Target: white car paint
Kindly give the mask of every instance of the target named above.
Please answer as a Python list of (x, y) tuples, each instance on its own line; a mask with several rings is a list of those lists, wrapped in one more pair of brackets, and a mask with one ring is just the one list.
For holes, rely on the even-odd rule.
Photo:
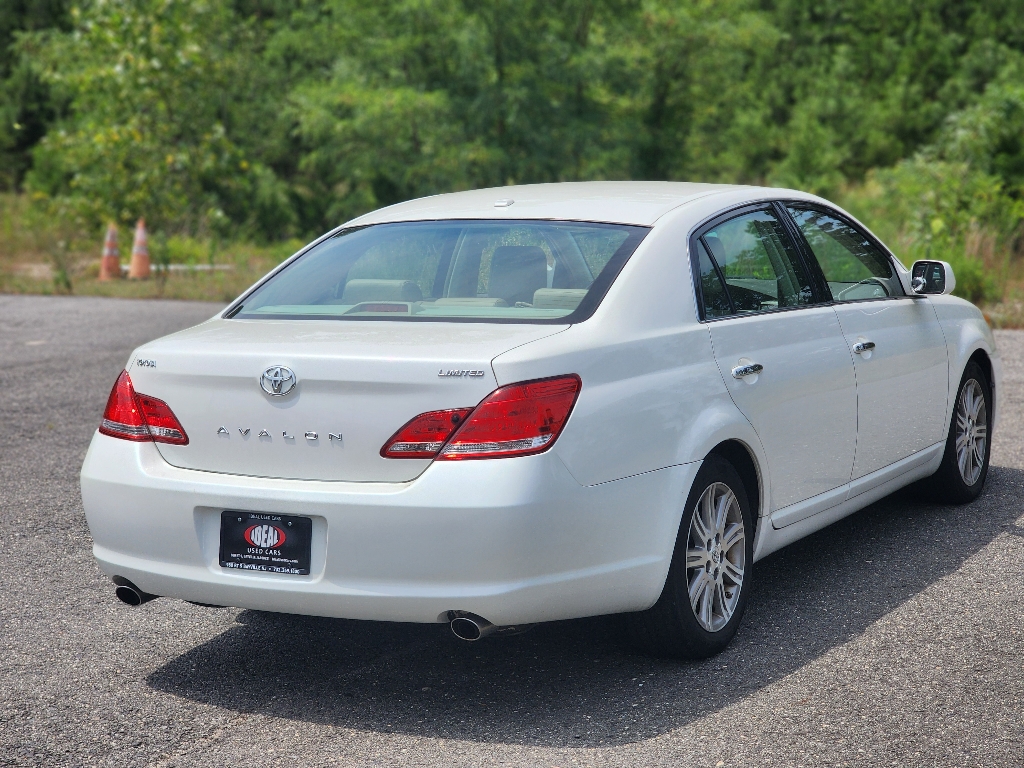
[[(145, 354), (157, 357), (158, 367), (139, 367), (132, 361), (128, 369), (137, 390), (169, 402), (191, 438), (188, 446), (156, 444), (161, 456), (174, 466), (241, 475), (298, 479), (394, 482), (412, 480), (427, 467), (429, 460), (394, 461), (382, 458), (378, 451), (399, 426), (425, 411), (474, 405), (498, 386), (489, 363), (496, 353), (564, 330), (566, 326), (474, 324), (456, 335), (446, 324), (403, 324), (398, 335), (389, 323), (339, 323), (331, 320), (293, 321), (269, 320), (213, 321), (173, 335)], [(259, 374), (271, 365), (285, 365), (300, 373), (297, 391), (290, 397), (267, 400), (259, 385)], [(482, 374), (449, 379), (437, 376), (440, 368), (466, 370)], [(214, 429), (189, 429), (190, 424), (214, 425)], [(305, 432), (317, 432), (317, 439), (306, 439)], [(330, 439), (330, 433), (343, 435), (341, 440)]]
[[(770, 509), (778, 509), (848, 484), (857, 444), (857, 388), (849, 353), (833, 308), (826, 305), (788, 312), (752, 314), (709, 324), (716, 359), (735, 403), (752, 424), (768, 456), (767, 467), (771, 488)], [(749, 363), (763, 364), (765, 372), (738, 380), (731, 375), (732, 368)]]
[[(851, 480), (856, 480), (945, 439), (948, 380), (948, 364), (945, 340), (929, 300), (895, 298), (884, 300), (834, 305), (850, 350), (859, 341), (870, 339), (878, 345), (874, 350), (852, 355), (856, 374), (858, 405), (857, 455)], [(905, 407), (893, 407), (897, 403), (906, 403)]]
[[(798, 191), (721, 185), (598, 182), (511, 187), (435, 196), (372, 212), (348, 225), (451, 218), (588, 220), (652, 227), (589, 320), (573, 325), (357, 322), (344, 325), (320, 320), (212, 320), (136, 349), (127, 365), (138, 391), (166, 400), (190, 434), (189, 446), (127, 442), (96, 433), (82, 469), (82, 499), (102, 571), (129, 579), (147, 592), (202, 602), (285, 612), (381, 620), (437, 622), (452, 610), (473, 612), (499, 625), (647, 609), (664, 585), (687, 493), (705, 455), (730, 440), (747, 450), (758, 474), (756, 560), (935, 470), (949, 424), (950, 398), (971, 355), (980, 350), (991, 359), (998, 403), (1001, 369), (991, 332), (976, 307), (947, 295), (819, 307), (700, 323), (687, 251), (690, 234), (712, 217), (747, 202), (779, 199), (827, 202)], [(566, 428), (550, 451), (527, 457), (455, 462), (382, 459), (377, 451), (396, 428), (421, 411), (473, 405), (498, 385), (568, 373), (579, 374), (584, 385)], [(229, 508), (313, 518), (313, 563), (309, 577), (231, 571), (218, 566), (218, 515)], [(299, 397), (270, 403), (259, 393), (259, 373), (274, 363), (292, 367), (301, 379)], [(288, 430), (344, 433), (339, 444), (275, 438)], [(732, 379), (729, 369), (745, 358), (766, 366), (756, 381)], [(436, 371), (450, 366), (484, 370), (485, 376), (439, 379)], [(879, 344), (870, 360), (851, 351), (862, 335)], [(274, 439), (264, 445), (237, 432), (266, 426)], [(908, 294), (908, 270), (895, 262)], [(510, 207), (494, 208), (497, 199), (513, 199)]]

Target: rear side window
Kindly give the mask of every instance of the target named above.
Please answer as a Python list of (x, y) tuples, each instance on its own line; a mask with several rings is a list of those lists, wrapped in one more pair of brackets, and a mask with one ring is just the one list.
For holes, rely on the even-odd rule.
[(320, 243), (265, 282), (228, 315), (240, 318), (438, 320), (467, 320), (489, 322), (577, 322), (592, 313), (626, 261), (649, 230), (643, 227), (579, 222), (509, 221), (438, 221), (382, 224), (344, 231)]
[(733, 311), (738, 314), (814, 304), (813, 293), (808, 275), (780, 221), (772, 210), (759, 210), (740, 215), (715, 226), (704, 234), (701, 240), (724, 278)]
[(824, 274), (834, 301), (841, 302), (904, 295), (899, 279), (888, 257), (862, 233), (834, 215), (815, 208), (788, 206), (789, 210)]

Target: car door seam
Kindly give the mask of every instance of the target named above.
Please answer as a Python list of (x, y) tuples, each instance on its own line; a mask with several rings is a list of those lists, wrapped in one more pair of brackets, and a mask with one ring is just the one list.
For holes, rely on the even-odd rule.
[(954, 382), (953, 358), (951, 354), (949, 338), (947, 336), (943, 324), (938, 315), (935, 305), (928, 297), (924, 297), (931, 309), (937, 325), (943, 338), (946, 353), (947, 369), (947, 399), (946, 412), (949, 416), (950, 423), (944, 422), (944, 430), (943, 434), (948, 434), (949, 428), (952, 421), (952, 411), (953, 401), (956, 397), (955, 390), (959, 385), (959, 378)]
[(848, 350), (854, 374), (855, 388), (856, 417), (855, 422), (856, 427), (853, 462), (850, 469), (850, 475), (848, 483), (852, 483), (854, 472), (856, 471), (858, 454), (860, 446), (860, 388), (857, 362), (850, 347), (848, 335), (843, 325), (840, 315), (833, 302), (831, 305), (835, 315)]
[(722, 379), (726, 391), (735, 409), (750, 427), (754, 435), (759, 442), (765, 465), (764, 470), (761, 474), (763, 478), (761, 492), (763, 497), (760, 501), (759, 505), (763, 511), (762, 517), (771, 514), (770, 459), (759, 434), (747, 415), (736, 401), (723, 372), (715, 347), (710, 324), (705, 324), (709, 339), (713, 359)]

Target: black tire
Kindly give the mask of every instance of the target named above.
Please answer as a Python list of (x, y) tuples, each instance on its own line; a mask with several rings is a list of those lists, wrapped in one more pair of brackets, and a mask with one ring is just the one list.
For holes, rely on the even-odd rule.
[[(722, 651), (734, 636), (744, 613), (751, 584), (754, 527), (749, 502), (740, 476), (731, 464), (720, 456), (713, 454), (706, 458), (697, 474), (685, 506), (668, 575), (660, 598), (649, 610), (629, 615), (629, 637), (645, 652), (659, 656), (696, 659), (709, 657)], [(698, 505), (706, 491), (718, 492), (721, 488), (715, 484), (727, 486), (738, 503), (743, 525), (743, 551), (742, 575), (735, 600), (731, 616), (726, 620), (724, 613), (711, 619), (726, 622), (710, 631), (703, 626), (690, 602), (687, 555), (694, 515), (698, 513)], [(738, 542), (719, 561), (713, 561), (709, 555), (704, 566), (692, 569), (691, 578), (696, 578), (703, 568), (709, 575), (725, 570), (726, 556), (735, 557), (741, 548)], [(726, 596), (727, 587), (723, 587), (722, 598)], [(716, 551), (714, 546), (707, 551)]]
[[(976, 362), (970, 362), (965, 369), (953, 405), (949, 429), (942, 461), (935, 474), (921, 482), (921, 486), (933, 500), (942, 503), (964, 504), (975, 500), (982, 492), (988, 473), (991, 448), (992, 406), (991, 385), (983, 369)], [(966, 482), (960, 467), (957, 446), (957, 415), (965, 390), (975, 381), (984, 400), (985, 412), (985, 429), (984, 460), (977, 478), (971, 483)]]

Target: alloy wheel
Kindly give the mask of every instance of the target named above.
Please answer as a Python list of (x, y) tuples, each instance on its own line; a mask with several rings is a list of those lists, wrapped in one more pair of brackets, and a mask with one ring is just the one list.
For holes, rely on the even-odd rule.
[(742, 510), (735, 494), (725, 483), (715, 482), (703, 492), (692, 514), (686, 552), (686, 572), (690, 605), (699, 624), (709, 632), (719, 631), (729, 622), (738, 604), (743, 583), (746, 554), (745, 532)]
[(975, 379), (970, 379), (964, 384), (957, 402), (955, 435), (958, 467), (961, 477), (966, 485), (973, 486), (978, 480), (983, 472), (986, 454), (988, 418), (984, 392), (979, 382)]

